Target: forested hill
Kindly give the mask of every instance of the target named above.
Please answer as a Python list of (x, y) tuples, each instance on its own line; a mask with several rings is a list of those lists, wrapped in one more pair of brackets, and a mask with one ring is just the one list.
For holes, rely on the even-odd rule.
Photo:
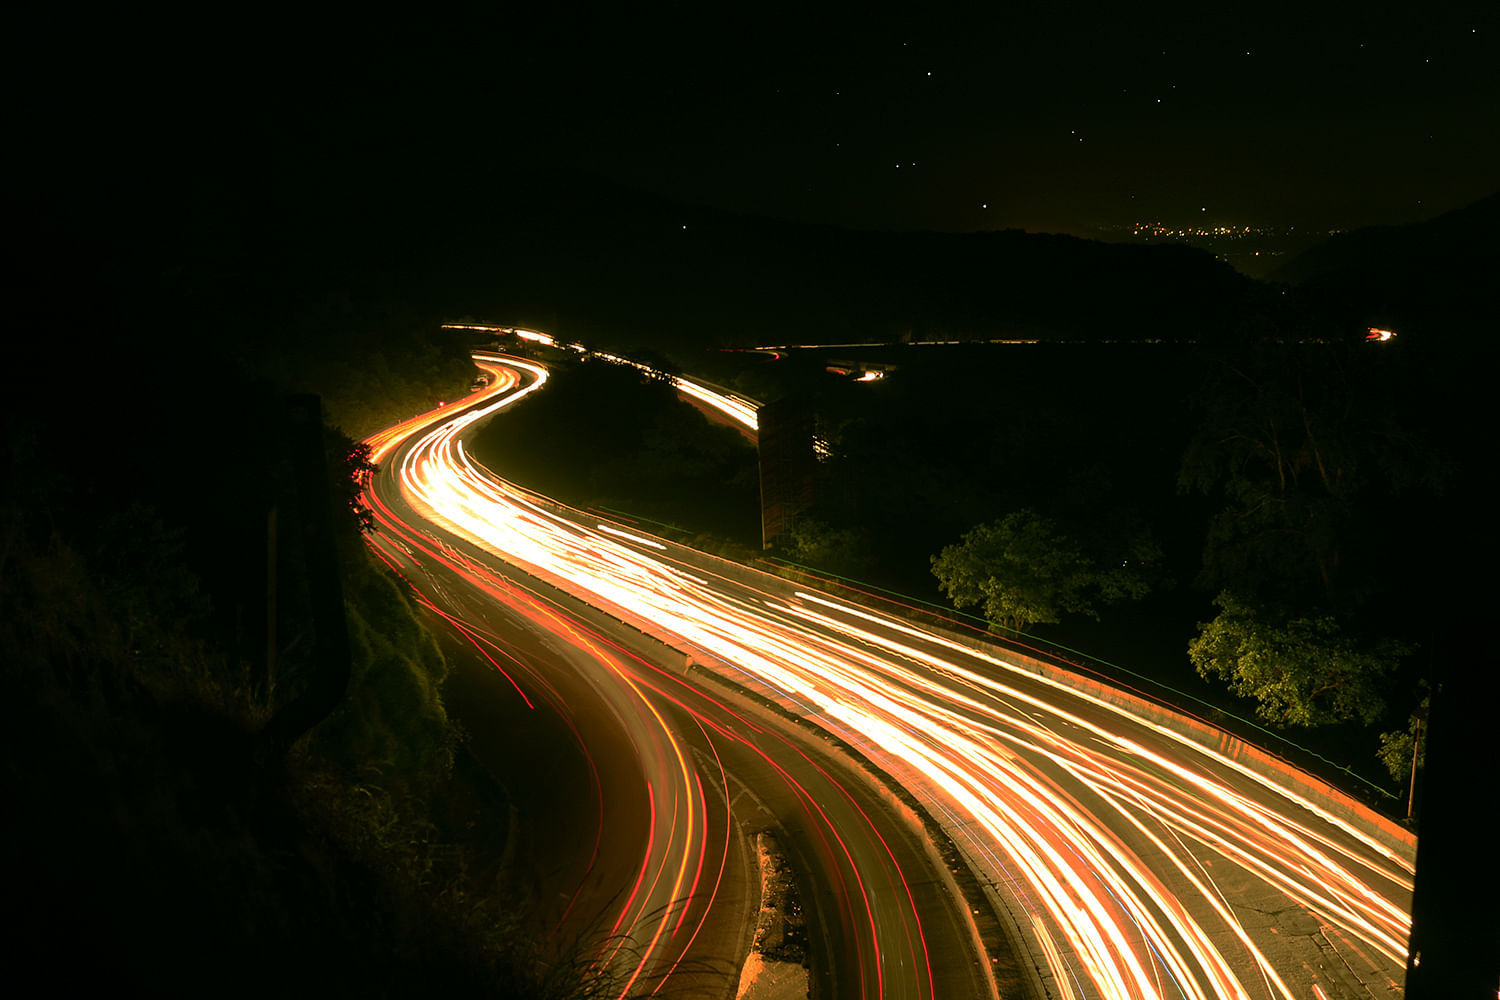
[(1295, 285), (1298, 299), (1314, 311), (1364, 317), (1369, 324), (1436, 341), (1465, 343), (1469, 347), (1484, 347), (1489, 339), (1476, 326), (1476, 320), (1494, 316), (1500, 301), (1495, 275), (1500, 272), (1500, 197), (1500, 192), (1471, 205), (1412, 225), (1367, 227), (1341, 234), (1303, 253), (1271, 276), (1273, 281)]
[(212, 302), (214, 324), (230, 310), (240, 319), (253, 316), (260, 335), (285, 324), (285, 317), (350, 301), (357, 309), (378, 302), (383, 313), (432, 314), (529, 325), (601, 346), (670, 348), (755, 343), (1018, 338), (1212, 340), (1260, 325), (1280, 308), (1281, 296), (1204, 252), (1184, 247), (1112, 245), (1065, 236), (1006, 231), (964, 234), (855, 231), (746, 216), (684, 205), (583, 177), (545, 174), (487, 162), (466, 162), (459, 154), (451, 163), (345, 170), (336, 162), (304, 165), (294, 181), (267, 176), (230, 188), (162, 192), (160, 197), (86, 207), (88, 229), (99, 232), (101, 219), (139, 261), (152, 263), (193, 301), (182, 308)]
[(451, 297), (477, 316), (505, 317), (569, 337), (665, 347), (712, 344), (1016, 338), (1202, 340), (1228, 336), (1278, 307), (1278, 295), (1203, 252), (1183, 247), (1109, 245), (1065, 236), (1006, 231), (965, 234), (855, 231), (733, 215), (609, 189), (589, 179), (547, 179), (517, 175), (501, 183), (522, 189), (475, 195), (461, 237), (443, 240)]

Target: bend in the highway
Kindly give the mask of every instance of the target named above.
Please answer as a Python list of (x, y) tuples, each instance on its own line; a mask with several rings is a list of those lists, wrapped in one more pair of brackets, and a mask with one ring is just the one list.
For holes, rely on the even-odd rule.
[[(530, 362), (490, 356), (491, 387), (446, 419), (374, 442), (388, 468), (375, 491), (395, 532), (426, 551), (412, 562), (477, 564), (522, 580), (530, 600), (557, 593), (587, 605), (602, 632), (618, 622), (690, 659), (694, 665), (819, 726), (875, 763), (940, 823), (984, 883), (1046, 994), (1059, 997), (1335, 997), (1399, 992), (1409, 920), (1411, 853), (1167, 725), (1029, 666), (1023, 658), (977, 639), (961, 639), (581, 515), (506, 482), (471, 461), (462, 439), (477, 423), (545, 383), (545, 369)], [(713, 862), (702, 837), (687, 830), (709, 810), (693, 754), (680, 740), (685, 718), (737, 752), (751, 754), (742, 727), (763, 726), (737, 707), (719, 715), (693, 701), (717, 688), (683, 684), (678, 673), (613, 655), (594, 638), (574, 636), (612, 679), (604, 692), (646, 773), (650, 836), (636, 887), (619, 920), (645, 955), (638, 975), (650, 976), (671, 965), (666, 923), (678, 920), (690, 874)], [(893, 855), (880, 893), (863, 884), (887, 865), (876, 849), (860, 864), (851, 849), (826, 840), (805, 859), (827, 877), (841, 933), (855, 934), (854, 957), (844, 954), (839, 995), (933, 995), (933, 978), (912, 972), (924, 933), (910, 881)], [(912, 904), (885, 916), (875, 899), (904, 894)], [(843, 822), (825, 815), (809, 829), (842, 833)], [(778, 763), (763, 757), (747, 766), (775, 773)], [(830, 803), (812, 797), (808, 815)]]

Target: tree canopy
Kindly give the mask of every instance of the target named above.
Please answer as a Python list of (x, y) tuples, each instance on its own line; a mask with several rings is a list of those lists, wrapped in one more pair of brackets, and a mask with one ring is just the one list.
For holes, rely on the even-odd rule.
[(1389, 357), (1377, 357), (1348, 344), (1266, 345), (1226, 358), (1203, 388), (1203, 420), (1184, 457), (1179, 476), (1180, 489), (1222, 496), (1224, 507), (1209, 523), (1201, 582), (1210, 590), (1230, 589), (1259, 599), (1281, 601), (1296, 606), (1353, 606), (1369, 598), (1371, 538), (1379, 534), (1381, 506), (1375, 499), (1412, 487), (1438, 488), (1446, 473), (1430, 447), (1399, 424), (1394, 401), (1402, 398)]
[(1060, 622), (1062, 614), (1079, 614), (1098, 619), (1098, 606), (1144, 597), (1151, 590), (1146, 571), (1160, 559), (1160, 551), (1146, 532), (1136, 532), (1109, 558), (1096, 558), (1077, 540), (1048, 518), (1030, 509), (1018, 510), (993, 523), (978, 525), (931, 559), (933, 573), (957, 608), (978, 606), (992, 623), (1018, 632), (1033, 624)]
[(1429, 718), (1431, 698), (1429, 692), (1411, 713), (1402, 728), (1380, 734), (1380, 747), (1376, 755), (1395, 781), (1404, 781), (1410, 777), (1414, 765), (1419, 771), (1425, 766), (1426, 748), (1423, 732)]
[(1189, 643), (1188, 655), (1201, 676), (1225, 680), (1233, 693), (1258, 700), (1257, 715), (1277, 725), (1316, 726), (1355, 720), (1367, 725), (1377, 720), (1386, 707), (1379, 684), (1411, 650), (1391, 638), (1365, 643), (1348, 634), (1331, 614), (1299, 616), (1256, 606), (1227, 590), (1214, 599), (1221, 612), (1213, 621), (1199, 624), (1200, 635)]

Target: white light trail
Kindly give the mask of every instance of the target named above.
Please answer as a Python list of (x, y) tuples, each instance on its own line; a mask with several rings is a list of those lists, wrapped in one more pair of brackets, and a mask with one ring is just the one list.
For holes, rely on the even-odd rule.
[[(1401, 968), (1409, 925), (1410, 861), (1376, 838), (1230, 759), (1123, 708), (954, 639), (811, 592), (747, 600), (749, 585), (725, 586), (630, 546), (639, 544), (668, 555), (666, 544), (604, 525), (592, 530), (471, 462), (458, 439), (459, 432), (544, 384), (546, 369), (527, 362), (493, 359), (483, 363), (511, 394), (432, 427), (396, 470), (411, 505), (455, 534), (624, 620), (647, 625), (700, 662), (723, 662), (781, 692), (821, 724), (861, 747), (940, 815), (962, 815), (966, 841), (977, 856), (998, 850), (1029, 886), (1029, 922), (1063, 995), (1112, 998), (1225, 997), (1294, 999), (1295, 992), (1206, 872), (1205, 862), (1224, 858)], [(680, 379), (679, 388), (755, 427), (753, 407)]]

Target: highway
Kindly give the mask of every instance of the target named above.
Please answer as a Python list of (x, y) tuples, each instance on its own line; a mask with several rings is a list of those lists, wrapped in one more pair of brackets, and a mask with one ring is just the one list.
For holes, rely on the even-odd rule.
[(883, 795), (817, 736), (723, 687), (688, 684), (683, 655), (501, 559), (439, 518), (431, 498), (413, 487), (443, 441), (458, 446), (465, 416), (512, 403), (544, 377), (539, 369), (488, 366), (492, 385), (465, 401), (370, 439), (383, 470), (368, 493), (380, 529), (371, 539), (377, 553), (494, 668), (485, 696), (510, 705), (494, 714), (497, 733), (476, 732), (475, 744), (498, 743), (558, 794), (551, 813), (526, 816), (527, 826), (546, 828), (522, 849), (538, 869), (539, 914), (557, 942), (580, 939), (615, 973), (619, 995), (733, 996), (758, 901), (743, 890), (758, 877), (744, 848), (748, 834), (776, 829), (807, 884), (810, 956), (820, 996), (940, 997), (993, 995), (992, 974), (975, 952), (969, 917), (940, 868)]
[[(1412, 878), (1412, 849), (1358, 818), (1322, 803), (1153, 714), (1042, 669), (976, 635), (918, 626), (893, 613), (800, 587), (565, 508), (513, 486), (469, 459), (463, 437), (517, 399), (546, 385), (544, 367), (493, 355), (478, 362), (493, 378), (489, 389), (439, 415), (371, 441), (383, 466), (372, 495), (381, 523), (380, 552), (424, 592), (480, 589), (559, 648), (593, 684), (640, 767), (645, 803), (633, 825), (647, 830), (635, 885), (618, 918), (639, 957), (635, 978), (655, 982), (693, 952), (675, 942), (686, 921), (713, 937), (716, 918), (702, 872), (727, 871), (731, 852), (703, 821), (737, 795), (731, 774), (785, 770), (784, 786), (792, 789), (829, 764), (786, 766), (806, 742), (719, 696), (725, 678), (854, 747), (915, 797), (957, 844), (1014, 944), (1023, 986), (1052, 998), (1397, 996), (1403, 974)], [(838, 777), (833, 788), (806, 792), (804, 845), (824, 837), (825, 851), (802, 850), (824, 905), (826, 996), (980, 996), (993, 991), (982, 963), (950, 959), (966, 928), (927, 862), (884, 838), (879, 794), (860, 805), (870, 783)], [(735, 749), (738, 771), (704, 767), (704, 746)], [(540, 683), (533, 666), (501, 660), (496, 666), (517, 673), (517, 694)], [(745, 733), (775, 732), (778, 758)], [(840, 816), (818, 812), (843, 797), (855, 805)], [(932, 960), (932, 940), (943, 940), (950, 958)], [(954, 970), (968, 970), (968, 982), (943, 980)]]

